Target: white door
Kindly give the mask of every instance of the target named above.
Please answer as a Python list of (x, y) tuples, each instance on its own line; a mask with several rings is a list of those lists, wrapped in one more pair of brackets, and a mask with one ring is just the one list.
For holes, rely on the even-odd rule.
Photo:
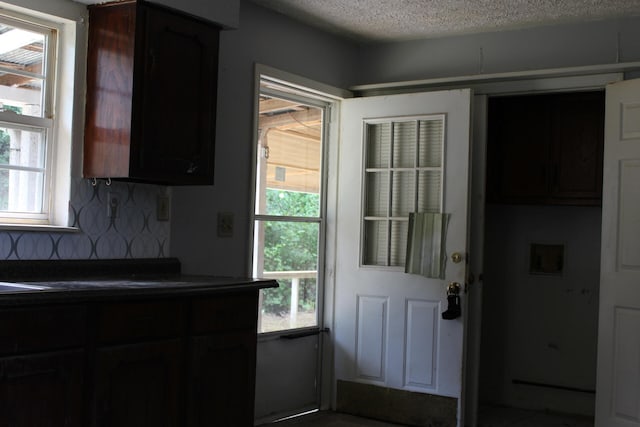
[(603, 187), (603, 212), (601, 270), (596, 407), (596, 427), (640, 426), (640, 80), (631, 80), (607, 85), (605, 127), (605, 141)]
[[(353, 396), (344, 396), (350, 388), (343, 385), (370, 385), (447, 397), (460, 424), (460, 400), (462, 396), (465, 300), (461, 291), (462, 316), (451, 320), (443, 319), (442, 314), (447, 308), (447, 284), (457, 281), (464, 290), (468, 240), (468, 207), (471, 98), (471, 90), (449, 91), (361, 98), (344, 101), (342, 106), (337, 215), (337, 233), (335, 279), (335, 367), (338, 409)], [(404, 267), (409, 211), (445, 213), (449, 216), (443, 251), (447, 254), (442, 279), (404, 273)], [(368, 402), (374, 412), (366, 415), (376, 416), (377, 402)], [(454, 252), (462, 256), (454, 263)]]

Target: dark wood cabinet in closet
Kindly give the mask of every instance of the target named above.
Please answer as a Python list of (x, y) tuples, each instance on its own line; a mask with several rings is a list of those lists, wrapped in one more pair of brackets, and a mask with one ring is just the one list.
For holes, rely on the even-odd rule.
[(601, 204), (604, 127), (604, 93), (600, 91), (496, 97), (489, 99), (489, 115), (487, 161), (487, 198), (488, 202), (524, 204), (597, 205)]

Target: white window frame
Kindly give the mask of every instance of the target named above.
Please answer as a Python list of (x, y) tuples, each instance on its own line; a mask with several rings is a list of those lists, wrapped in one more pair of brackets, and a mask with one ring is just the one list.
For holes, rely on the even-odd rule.
[[(45, 147), (45, 157), (43, 167), (44, 176), (42, 188), (42, 205), (41, 212), (28, 213), (26, 212), (0, 211), (0, 221), (8, 223), (21, 223), (26, 222), (39, 224), (43, 223), (48, 224), (49, 213), (51, 209), (51, 202), (50, 191), (52, 184), (52, 154), (55, 141), (53, 130), (54, 123), (53, 106), (53, 100), (55, 83), (57, 40), (58, 30), (53, 24), (45, 25), (41, 24), (26, 16), (19, 19), (0, 13), (0, 23), (39, 34), (45, 37), (42, 73), (33, 76), (42, 79), (43, 83), (41, 99), (42, 117), (23, 115), (0, 111), (0, 127), (5, 125), (25, 130), (41, 131), (44, 139), (43, 143)], [(26, 168), (10, 165), (5, 168), (11, 170), (36, 170), (36, 168)], [(8, 69), (0, 66), (0, 70), (26, 76), (27, 73)]]
[[(86, 58), (87, 11), (84, 5), (53, 0), (43, 1), (35, 0), (28, 3), (29, 10), (21, 5), (26, 3), (21, 0), (0, 0), (0, 14), (11, 26), (16, 20), (21, 28), (53, 32), (47, 46), (53, 51), (48, 52), (48, 61), (44, 66), (50, 81), (43, 88), (43, 117), (18, 116), (19, 126), (46, 129), (47, 135), (47, 157), (45, 167), (48, 174), (48, 180), (45, 188), (43, 214), (16, 214), (0, 211), (0, 230), (57, 231), (78, 231), (69, 222), (69, 208), (71, 189), (71, 180), (73, 176), (81, 177), (82, 124), (83, 104), (76, 100), (78, 94), (83, 94), (84, 81), (83, 77)], [(7, 116), (0, 113), (0, 122), (16, 124), (16, 115)]]

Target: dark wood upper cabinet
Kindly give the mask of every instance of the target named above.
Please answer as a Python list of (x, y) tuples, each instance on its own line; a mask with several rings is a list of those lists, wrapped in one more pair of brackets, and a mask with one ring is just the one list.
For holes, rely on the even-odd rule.
[(604, 128), (604, 92), (580, 92), (558, 94), (499, 97), (489, 99), (489, 123), (487, 157), (487, 201), (499, 203), (534, 204), (601, 205)]
[(90, 7), (86, 113), (83, 175), (88, 178), (117, 178), (177, 185), (213, 184), (219, 29), (216, 25), (170, 9), (141, 1), (96, 5)]

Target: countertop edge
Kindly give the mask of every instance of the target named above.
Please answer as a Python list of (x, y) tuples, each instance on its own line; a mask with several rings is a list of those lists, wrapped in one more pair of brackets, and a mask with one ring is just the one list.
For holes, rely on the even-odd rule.
[[(278, 287), (277, 281), (271, 279), (229, 278), (206, 276), (180, 276), (175, 278), (176, 282), (193, 282), (189, 284), (171, 285), (171, 280), (157, 280), (158, 286), (151, 284), (139, 287), (92, 287), (69, 289), (62, 287), (66, 280), (46, 281), (27, 281), (19, 282), (31, 285), (46, 285), (54, 282), (59, 286), (49, 289), (0, 293), (0, 307), (11, 307), (23, 305), (36, 305), (50, 303), (76, 303), (83, 302), (146, 299), (158, 299), (174, 297), (212, 296), (218, 294), (224, 294), (255, 291), (266, 288)], [(82, 279), (88, 283), (93, 279)], [(153, 282), (151, 278), (146, 281)]]

